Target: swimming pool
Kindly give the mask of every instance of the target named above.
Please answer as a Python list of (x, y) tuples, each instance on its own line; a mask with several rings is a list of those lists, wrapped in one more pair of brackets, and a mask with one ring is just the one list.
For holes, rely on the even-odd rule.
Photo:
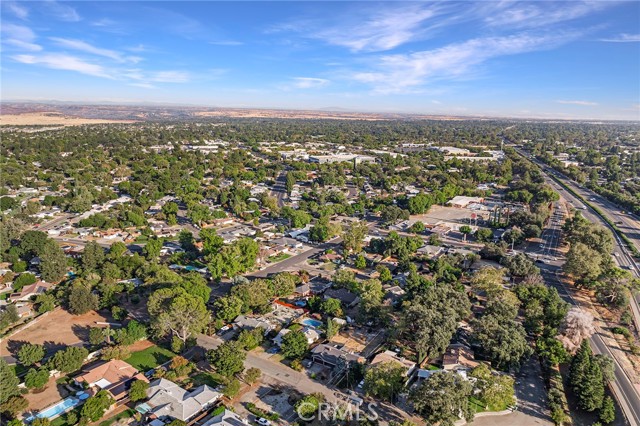
[(28, 423), (32, 421), (36, 418), (44, 418), (53, 419), (75, 407), (79, 405), (81, 402), (89, 397), (89, 395), (83, 392), (76, 397), (72, 396), (68, 397), (56, 404), (40, 412), (34, 416), (30, 416), (24, 420)]
[(307, 326), (314, 328), (320, 328), (323, 324), (323, 322), (321, 321), (309, 318), (306, 318), (302, 320), (301, 323)]

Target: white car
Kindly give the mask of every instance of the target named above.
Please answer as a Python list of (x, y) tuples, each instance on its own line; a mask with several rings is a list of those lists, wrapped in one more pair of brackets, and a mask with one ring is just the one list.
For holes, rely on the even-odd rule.
[(268, 426), (272, 423), (270, 421), (264, 418), (260, 418), (256, 420), (257, 423), (263, 426)]

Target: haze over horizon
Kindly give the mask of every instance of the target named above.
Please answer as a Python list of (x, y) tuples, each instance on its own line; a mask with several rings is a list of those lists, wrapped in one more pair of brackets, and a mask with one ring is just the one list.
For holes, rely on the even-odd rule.
[(180, 104), (239, 108), (330, 109), (354, 111), (513, 117), (640, 120), (640, 2), (448, 2), (426, 3), (386, 2), (110, 2), (2, 1), (2, 101), (7, 100)]

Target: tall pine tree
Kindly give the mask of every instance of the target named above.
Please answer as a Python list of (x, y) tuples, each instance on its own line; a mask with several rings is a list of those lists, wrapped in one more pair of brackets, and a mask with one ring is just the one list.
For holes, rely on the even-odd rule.
[(594, 356), (587, 340), (585, 340), (576, 354), (572, 362), (570, 372), (570, 384), (572, 389), (578, 400), (579, 407), (590, 412), (601, 408), (603, 404), (605, 393), (605, 385), (604, 376), (601, 368)]
[(3, 358), (0, 358), (0, 404), (6, 402), (10, 397), (21, 394), (18, 387), (19, 383), (19, 380), (12, 369)]

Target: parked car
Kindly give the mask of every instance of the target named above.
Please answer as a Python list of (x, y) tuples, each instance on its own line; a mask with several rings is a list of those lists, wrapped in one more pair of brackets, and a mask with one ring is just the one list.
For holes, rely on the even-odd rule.
[(268, 426), (272, 423), (270, 421), (264, 418), (258, 418), (256, 422), (261, 425), (264, 426)]

